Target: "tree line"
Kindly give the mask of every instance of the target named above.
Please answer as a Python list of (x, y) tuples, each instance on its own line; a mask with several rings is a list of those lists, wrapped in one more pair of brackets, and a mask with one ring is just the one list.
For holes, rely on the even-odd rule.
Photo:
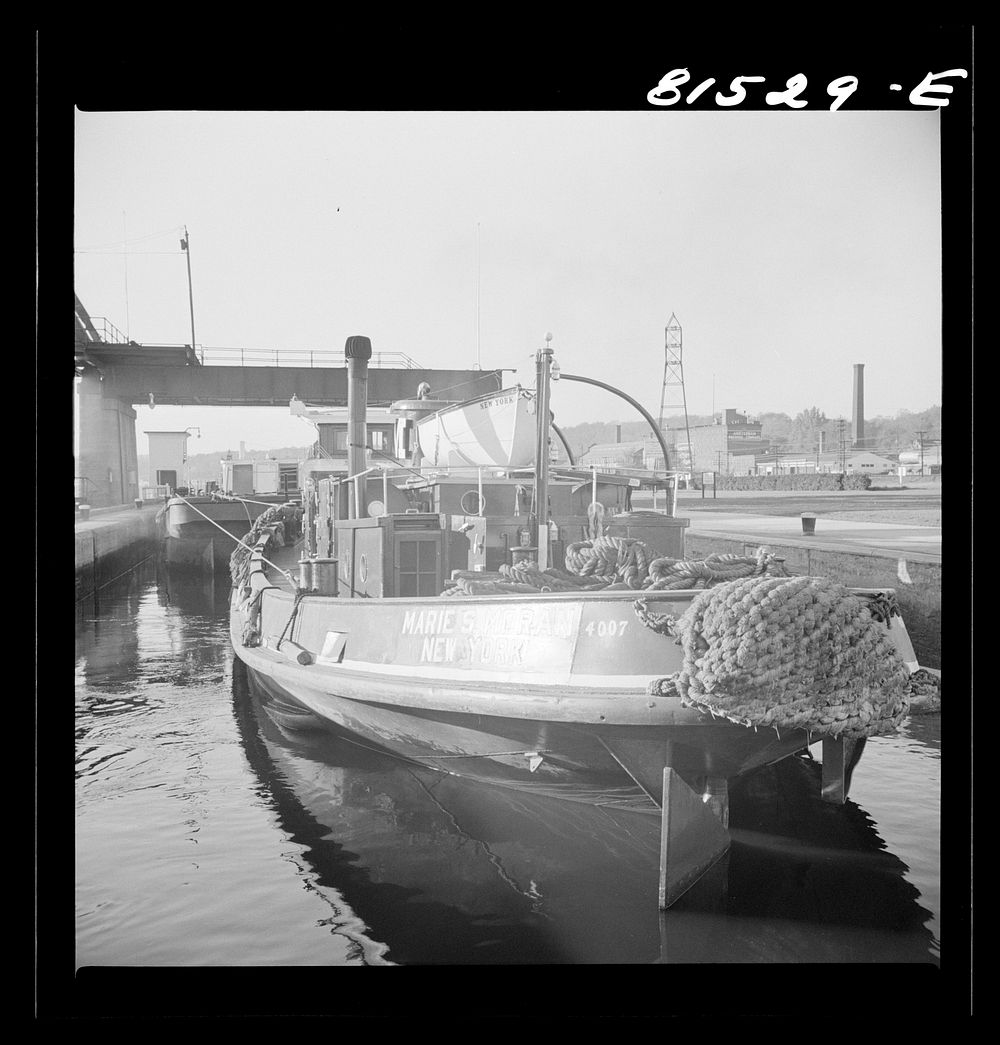
[[(793, 416), (779, 412), (762, 413), (753, 418), (762, 423), (762, 436), (779, 452), (817, 452), (820, 433), (824, 432), (824, 450), (831, 451), (839, 450), (841, 427), (838, 418), (828, 418), (819, 408), (811, 407)], [(934, 406), (920, 412), (900, 411), (893, 417), (865, 418), (865, 447), (875, 452), (892, 453), (919, 448), (921, 437), (925, 447), (941, 443), (941, 406)], [(647, 423), (641, 420), (633, 422), (589, 422), (560, 428), (577, 459), (594, 445), (615, 442), (620, 427), (622, 442), (629, 442), (650, 438), (652, 434)], [(224, 451), (189, 455), (187, 464), (190, 480), (198, 482), (219, 478), (221, 460), (227, 455)], [(246, 458), (293, 460), (308, 457), (309, 447), (281, 447), (276, 449), (247, 451)], [(713, 415), (689, 414), (690, 427), (713, 424)], [(684, 418), (673, 416), (664, 421), (667, 429), (684, 429)], [(850, 446), (850, 418), (843, 418), (843, 433)], [(146, 464), (145, 455), (140, 455), (139, 462), (141, 472)]]
[[(770, 412), (750, 416), (762, 424), (762, 436), (779, 452), (816, 452), (822, 431), (824, 449), (830, 451), (840, 449), (841, 431), (850, 446), (851, 417), (831, 418), (814, 406), (799, 412), (794, 417), (782, 412)], [(894, 453), (918, 448), (922, 438), (924, 446), (939, 445), (941, 441), (941, 407), (936, 405), (919, 412), (901, 410), (893, 417), (878, 416), (864, 419), (864, 446), (874, 452)], [(579, 456), (595, 445), (615, 442), (619, 427), (623, 443), (651, 437), (649, 425), (642, 421), (631, 422), (588, 422), (561, 429), (575, 456)], [(688, 420), (690, 427), (713, 424), (713, 416), (690, 414)], [(684, 429), (683, 417), (673, 416), (664, 420), (667, 429)]]

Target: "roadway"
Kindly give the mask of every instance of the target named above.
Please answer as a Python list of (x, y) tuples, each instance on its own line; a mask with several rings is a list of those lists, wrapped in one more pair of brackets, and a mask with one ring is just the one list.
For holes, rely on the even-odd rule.
[[(761, 544), (772, 543), (869, 554), (873, 552), (905, 558), (919, 557), (931, 561), (941, 562), (941, 528), (935, 527), (824, 518), (818, 512), (814, 534), (803, 534), (801, 520), (798, 516), (759, 515), (726, 511), (696, 511), (688, 514), (691, 522), (687, 532), (691, 534), (744, 538)], [(685, 515), (679, 503), (678, 515)]]
[[(690, 519), (688, 534), (740, 539), (760, 544), (772, 543), (862, 554), (881, 554), (902, 558), (916, 558), (929, 562), (941, 562), (941, 527), (889, 521), (868, 521), (830, 517), (843, 512), (916, 512), (941, 509), (940, 487), (934, 490), (850, 492), (811, 492), (726, 494), (713, 498), (694, 491), (680, 492), (676, 515)], [(816, 516), (815, 532), (809, 536), (802, 532), (801, 512), (813, 512)], [(633, 498), (634, 508), (647, 507), (637, 498)]]

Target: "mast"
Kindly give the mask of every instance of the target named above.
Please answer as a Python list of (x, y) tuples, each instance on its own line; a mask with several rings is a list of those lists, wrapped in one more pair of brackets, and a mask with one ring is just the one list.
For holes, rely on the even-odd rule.
[(546, 332), (544, 348), (538, 350), (536, 358), (536, 442), (534, 494), (535, 513), (532, 527), (539, 570), (547, 569), (549, 564), (548, 487), (549, 457), (550, 373), (553, 354), (550, 344), (553, 335)]

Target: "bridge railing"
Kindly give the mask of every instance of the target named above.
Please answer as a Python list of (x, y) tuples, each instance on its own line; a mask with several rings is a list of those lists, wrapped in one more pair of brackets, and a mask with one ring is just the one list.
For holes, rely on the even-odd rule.
[(128, 344), (128, 338), (105, 317), (97, 316), (91, 316), (90, 320), (101, 341), (105, 343), (114, 344)]
[[(197, 353), (202, 365), (316, 367), (342, 367), (346, 365), (343, 351), (325, 350), (252, 349), (248, 348), (212, 348), (199, 346)], [(374, 352), (369, 362), (369, 367), (380, 367), (400, 369), (425, 369), (407, 354), (400, 352)]]

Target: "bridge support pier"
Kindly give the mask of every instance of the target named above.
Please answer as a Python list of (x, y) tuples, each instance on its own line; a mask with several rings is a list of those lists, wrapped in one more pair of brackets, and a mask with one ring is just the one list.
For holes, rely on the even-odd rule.
[(94, 508), (123, 504), (132, 504), (139, 494), (136, 434), (135, 427), (136, 413), (128, 401), (104, 394), (104, 383), (97, 373), (85, 373), (76, 384), (79, 443), (76, 458), (75, 475), (86, 480), (80, 493)]

